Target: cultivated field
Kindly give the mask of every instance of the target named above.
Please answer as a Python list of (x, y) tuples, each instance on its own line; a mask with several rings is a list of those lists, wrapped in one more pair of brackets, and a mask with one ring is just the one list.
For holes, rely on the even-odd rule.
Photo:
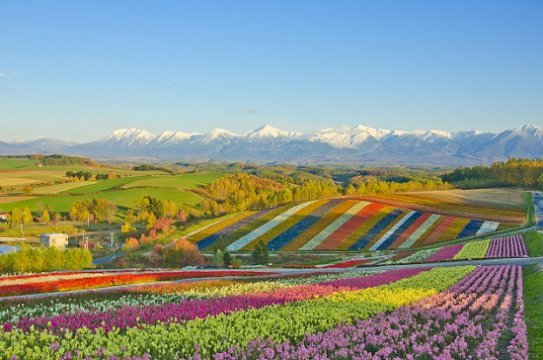
[[(456, 206), (449, 212), (448, 206), (441, 206), (428, 209), (433, 211), (420, 211), (417, 204), (402, 203), (402, 207), (388, 205), (382, 202), (373, 202), (353, 197), (313, 201), (271, 209), (238, 214), (193, 234), (188, 238), (204, 250), (212, 249), (219, 243), (231, 251), (251, 250), (261, 241), (270, 250), (332, 251), (336, 250), (367, 251), (406, 249), (435, 244), (457, 239), (485, 235), (504, 228), (514, 227), (516, 223), (498, 222), (495, 217), (501, 218), (496, 208), (477, 207), (477, 212), (468, 212), (463, 216), (457, 216), (458, 212)], [(522, 216), (522, 211), (518, 210), (512, 218), (518, 221)]]
[[(2, 294), (41, 294), (21, 302), (19, 298), (4, 298), (0, 303), (0, 350), (2, 359), (162, 359), (352, 359), (402, 359), (412, 355), (416, 359), (528, 359), (527, 335), (533, 337), (533, 328), (527, 329), (524, 320), (524, 291), (532, 295), (539, 283), (531, 284), (525, 290), (521, 266), (476, 266), (425, 269), (393, 270), (383, 272), (353, 271), (298, 275), (282, 273), (240, 271), (160, 272), (139, 274), (131, 272), (86, 273), (51, 274), (0, 278)], [(87, 290), (62, 296), (48, 296), (46, 291), (67, 291), (80, 288), (81, 284), (128, 284), (143, 281), (145, 285), (118, 286), (105, 291)], [(215, 279), (185, 282), (195, 276)], [(529, 297), (527, 311), (534, 312), (534, 304)]]

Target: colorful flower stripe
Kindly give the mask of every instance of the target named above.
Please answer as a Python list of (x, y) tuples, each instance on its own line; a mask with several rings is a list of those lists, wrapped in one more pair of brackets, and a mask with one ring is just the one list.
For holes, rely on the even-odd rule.
[(421, 216), (421, 212), (410, 211), (395, 224), (378, 240), (370, 247), (370, 251), (380, 250), (384, 250), (388, 248), (402, 232), (404, 232), (417, 218)]
[(236, 222), (244, 218), (253, 214), (253, 212), (241, 212), (243, 213), (234, 214), (229, 216), (225, 219), (209, 226), (205, 227), (199, 231), (190, 236), (190, 240), (195, 243), (199, 243), (204, 239), (218, 232)]
[(366, 203), (368, 204), (361, 209), (352, 217), (345, 222), (336, 230), (331, 234), (322, 242), (314, 249), (319, 250), (335, 250), (339, 248), (346, 239), (362, 225), (368, 218), (376, 213), (381, 207), (379, 206), (373, 206), (373, 203)]
[(424, 235), (420, 244), (425, 245), (436, 243), (441, 235), (448, 229), (450, 225), (454, 222), (455, 218), (451, 216), (443, 216), (440, 220), (430, 232)]
[(8, 358), (15, 356), (19, 359), (30, 360), (69, 357), (100, 359), (142, 357), (166, 360), (190, 357), (197, 351), (204, 358), (209, 358), (214, 353), (226, 350), (235, 345), (244, 348), (250, 340), (270, 336), (275, 341), (299, 341), (307, 334), (327, 330), (343, 323), (350, 323), (359, 318), (365, 318), (415, 302), (445, 289), (474, 270), (472, 266), (460, 268), (435, 269), (385, 285), (356, 291), (341, 291), (331, 295), (305, 301), (294, 301), (281, 306), (267, 306), (257, 309), (252, 308), (245, 311), (234, 311), (227, 316), (223, 315), (192, 320), (180, 324), (176, 323), (152, 325), (141, 324), (124, 332), (112, 331), (106, 334), (102, 329), (93, 334), (87, 329), (80, 329), (75, 332), (67, 331), (55, 336), (51, 332), (32, 329), (26, 332), (16, 328), (9, 331), (0, 332), (0, 350)]
[(341, 200), (332, 210), (327, 213), (318, 221), (306, 231), (298, 236), (285, 246), (284, 246), (283, 250), (297, 250), (302, 247), (315, 236), (322, 231), (330, 224), (356, 203), (348, 200), (346, 201)]
[(406, 242), (409, 237), (424, 224), (427, 220), (432, 214), (428, 213), (420, 213), (421, 215), (414, 220), (404, 231), (400, 233), (389, 247), (392, 250), (396, 249), (405, 242)]
[(128, 306), (138, 307), (163, 304), (191, 299), (213, 298), (244, 294), (250, 292), (260, 291), (304, 285), (315, 284), (327, 281), (359, 277), (378, 272), (357, 270), (348, 272), (336, 273), (322, 273), (318, 275), (304, 274), (286, 277), (275, 277), (260, 281), (252, 279), (232, 280), (208, 280), (177, 283), (159, 283), (100, 293), (87, 293), (61, 297), (50, 298), (46, 301), (34, 299), (0, 302), (0, 324), (19, 322), (22, 318), (49, 317), (85, 312), (104, 312)]
[(354, 244), (348, 250), (361, 250), (367, 248), (371, 243), (374, 239), (390, 225), (398, 218), (403, 215), (403, 211), (399, 209), (394, 209), (389, 213), (385, 216), (376, 224), (364, 235)]
[[(510, 271), (499, 268), (480, 268), (446, 291), (398, 309), (389, 314), (382, 313), (370, 319), (358, 321), (353, 325), (341, 325), (323, 333), (306, 335), (302, 341), (294, 345), (290, 342), (276, 343), (271, 339), (251, 341), (246, 349), (235, 346), (226, 352), (214, 354), (214, 360), (257, 359), (297, 360), (302, 359), (438, 359), (444, 360), (461, 359), (493, 359), (502, 358), (524, 360), (528, 359), (528, 344), (526, 338), (526, 326), (523, 320), (522, 278), (520, 267), (515, 267)], [(497, 340), (504, 337), (506, 326), (511, 324), (512, 336), (505, 336), (506, 350), (498, 347)], [(501, 326), (493, 326), (495, 315), (499, 316)], [(485, 331), (492, 326), (496, 331)], [(514, 315), (507, 314), (512, 310)]]
[(266, 245), (272, 240), (294, 226), (312, 213), (319, 208), (326, 204), (326, 201), (316, 201), (301, 209), (293, 214), (280, 224), (271, 229), (254, 240), (245, 246), (242, 250), (254, 250), (257, 243), (262, 242)]
[(477, 232), (476, 235), (482, 235), (491, 232), (496, 231), (496, 230), (500, 224), (499, 222), (489, 221), (485, 221)]
[(484, 222), (485, 221), (477, 220), (470, 220), (468, 224), (462, 230), (458, 235), (457, 238), (462, 238), (476, 235), (477, 233), (480, 229)]
[(354, 203), (354, 205), (342, 214), (318, 234), (301, 247), (300, 250), (312, 250), (318, 247), (324, 240), (330, 236), (344, 224), (349, 220), (354, 217), (357, 213), (369, 204), (368, 202), (362, 202)]
[(524, 257), (528, 256), (527, 251), (522, 235), (514, 235), (507, 237), (492, 239), (486, 256), (488, 258), (515, 257)]
[[(238, 296), (229, 296), (216, 299), (191, 300), (178, 303), (171, 303), (153, 306), (145, 306), (139, 307), (129, 306), (106, 312), (86, 312), (50, 317), (22, 318), (14, 327), (27, 331), (32, 327), (40, 329), (46, 328), (58, 333), (64, 329), (74, 330), (84, 327), (93, 331), (100, 328), (108, 332), (113, 329), (125, 329), (143, 324), (173, 323), (222, 314), (226, 314), (236, 311), (273, 305), (279, 305), (294, 301), (300, 301), (330, 295), (339, 291), (351, 291), (384, 284), (418, 274), (424, 270), (415, 269), (406, 271), (393, 271), (357, 278), (328, 281), (317, 285), (304, 285), (288, 288), (282, 288), (256, 292)], [(4, 328), (10, 329), (13, 325), (5, 324)]]
[(326, 214), (334, 207), (340, 202), (336, 199), (327, 202), (327, 203), (321, 206), (290, 228), (277, 236), (273, 239), (266, 245), (269, 250), (279, 250), (286, 246), (290, 242), (295, 242), (297, 237), (301, 235), (315, 224)]
[(242, 226), (236, 230), (231, 233), (224, 235), (221, 239), (222, 244), (226, 246), (230, 244), (244, 236), (250, 233), (254, 230), (261, 226), (290, 208), (294, 206), (294, 204), (287, 205), (275, 208), (263, 210), (266, 212), (254, 221)]
[(359, 223), (356, 229), (337, 247), (336, 246), (336, 250), (347, 250), (361, 237), (365, 234), (387, 214), (392, 211), (392, 208), (377, 203), (373, 203), (363, 209), (358, 215)]
[(337, 263), (324, 266), (321, 268), (347, 268), (370, 264), (373, 260), (365, 259), (352, 259), (354, 260), (349, 260)]
[(418, 243), (428, 231), (434, 227), (439, 222), (442, 217), (436, 214), (432, 214), (418, 228), (402, 243), (398, 247), (398, 249), (406, 249), (411, 247)]
[(383, 265), (397, 265), (404, 264), (419, 263), (423, 262), (428, 258), (436, 253), (440, 248), (433, 248), (431, 249), (427, 249), (419, 250), (405, 257), (398, 259), (393, 258), (383, 262), (379, 264)]
[(455, 218), (448, 228), (440, 234), (439, 238), (435, 241), (438, 242), (443, 242), (452, 240), (457, 239), (462, 229), (466, 227), (470, 220), (465, 218)]
[(280, 224), (285, 221), (291, 216), (305, 207), (310, 205), (315, 201), (309, 201), (292, 207), (246, 235), (239, 239), (228, 245), (227, 250), (232, 251), (238, 251), (251, 242), (262, 235)]
[(486, 239), (488, 240), (474, 241), (470, 242), (464, 245), (460, 251), (453, 257), (454, 260), (475, 259), (480, 259), (485, 258), (488, 248), (490, 244), (490, 240)]
[(210, 277), (240, 276), (262, 276), (264, 272), (244, 271), (169, 271), (167, 272), (160, 272), (137, 274), (133, 273), (129, 274), (122, 274), (106, 275), (101, 277), (95, 278), (71, 279), (47, 282), (16, 285), (9, 285), (0, 287), (0, 296), (9, 296), (51, 292), (60, 292), (87, 289), (91, 289), (140, 283), (160, 281), (176, 280), (193, 278)]
[(448, 246), (441, 248), (436, 252), (425, 260), (427, 262), (439, 262), (453, 259), (456, 254), (462, 249), (463, 245), (450, 245), (452, 246)]
[(247, 212), (245, 216), (241, 217), (237, 217), (232, 221), (224, 225), (221, 229), (214, 232), (197, 242), (198, 249), (204, 249), (214, 245), (220, 238), (224, 236), (232, 233), (263, 216), (271, 211), (273, 209), (267, 209), (262, 211), (254, 212)]

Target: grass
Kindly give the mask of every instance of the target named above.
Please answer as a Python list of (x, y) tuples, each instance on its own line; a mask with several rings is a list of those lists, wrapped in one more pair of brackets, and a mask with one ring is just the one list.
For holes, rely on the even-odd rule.
[(543, 234), (536, 231), (529, 231), (524, 234), (524, 239), (528, 252), (529, 256), (536, 257), (543, 256)]
[(97, 183), (92, 181), (81, 181), (77, 182), (72, 182), (53, 185), (40, 187), (34, 189), (33, 194), (43, 195), (47, 195), (56, 194), (64, 192), (78, 188), (87, 186)]
[(524, 269), (524, 291), (525, 313), (525, 319), (528, 330), (528, 336), (530, 359), (537, 360), (543, 360), (543, 315), (541, 309), (543, 302), (543, 270), (534, 264), (529, 266)]
[(222, 176), (222, 174), (216, 173), (208, 173), (204, 174), (187, 174), (172, 176), (158, 177), (154, 177), (131, 182), (123, 186), (123, 188), (147, 187), (150, 188), (171, 188), (181, 190), (193, 189), (198, 187), (207, 185)]
[(74, 202), (80, 200), (96, 198), (107, 199), (119, 207), (127, 209), (134, 207), (137, 200), (147, 195), (151, 195), (160, 200), (172, 200), (180, 204), (194, 205), (201, 201), (199, 197), (191, 192), (168, 189), (155, 189), (151, 190), (143, 188), (134, 188), (136, 189), (116, 190), (98, 193), (94, 193), (82, 195), (56, 196), (44, 196), (22, 201), (10, 203), (6, 203), (1, 206), (4, 211), (10, 211), (14, 208), (21, 208), (28, 207), (33, 211), (37, 211), (42, 205), (47, 204), (52, 211), (67, 213)]
[(17, 169), (22, 168), (35, 167), (36, 161), (31, 159), (23, 158), (0, 158), (0, 169)]
[(525, 205), (526, 216), (526, 220), (527, 226), (534, 226), (536, 223), (536, 217), (533, 198), (532, 194), (530, 192), (526, 192), (524, 195)]
[(5, 187), (18, 187), (35, 183), (40, 181), (34, 179), (30, 179), (14, 177), (1, 177), (0, 180), (0, 186)]

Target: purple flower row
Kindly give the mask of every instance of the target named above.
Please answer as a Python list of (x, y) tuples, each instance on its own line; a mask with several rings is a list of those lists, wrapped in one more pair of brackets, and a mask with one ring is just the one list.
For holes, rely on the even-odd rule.
[[(312, 335), (306, 335), (302, 342), (294, 345), (288, 342), (276, 343), (270, 340), (256, 340), (251, 342), (246, 349), (234, 347), (225, 352), (215, 354), (213, 358), (217, 360), (250, 359), (289, 359), (293, 360), (326, 359), (365, 359), (372, 360), (395, 359), (435, 359), (442, 360), (465, 359), (487, 359), (508, 358), (516, 360), (528, 360), (526, 329), (523, 319), (522, 272), (520, 266), (495, 266), (493, 267), (481, 267), (444, 292), (422, 300), (415, 304), (398, 309), (388, 314), (384, 313), (370, 319), (360, 321), (353, 325), (342, 325), (328, 331)], [(500, 345), (509, 344), (505, 347)]]
[(527, 256), (527, 251), (522, 235), (515, 235), (507, 237), (492, 239), (489, 246), (486, 256), (488, 258), (517, 257), (523, 257)]
[(99, 328), (109, 331), (116, 328), (121, 330), (143, 324), (174, 323), (221, 314), (273, 305), (279, 305), (296, 301), (301, 301), (324, 296), (340, 291), (350, 291), (387, 284), (401, 279), (413, 276), (428, 269), (412, 269), (410, 270), (394, 270), (372, 275), (355, 278), (330, 281), (312, 285), (303, 285), (235, 296), (211, 299), (198, 299), (160, 305), (139, 307), (129, 306), (112, 311), (102, 312), (82, 312), (51, 317), (23, 318), (16, 324), (4, 323), (4, 330), (10, 331), (14, 326), (26, 331), (32, 326), (38, 329), (51, 329), (56, 335), (66, 330), (74, 330), (85, 327), (93, 331)]
[(450, 245), (452, 246), (447, 246), (442, 248), (426, 259), (425, 258), (425, 262), (439, 262), (447, 260), (450, 260), (462, 249), (463, 245)]

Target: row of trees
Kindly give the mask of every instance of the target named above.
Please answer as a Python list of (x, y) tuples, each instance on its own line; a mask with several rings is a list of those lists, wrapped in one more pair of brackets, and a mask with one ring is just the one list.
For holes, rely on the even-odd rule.
[(304, 201), (319, 198), (334, 196), (340, 194), (338, 186), (331, 181), (325, 180), (320, 181), (312, 179), (299, 184), (291, 182), (281, 183), (280, 182), (243, 173), (237, 173), (233, 174), (228, 174), (214, 181), (204, 190), (204, 194), (213, 200), (204, 200), (200, 203), (200, 207), (204, 214), (208, 214), (216, 216), (221, 214), (241, 211), (273, 207), (295, 201)]
[(352, 179), (344, 191), (345, 195), (385, 194), (390, 193), (417, 191), (425, 191), (446, 190), (453, 189), (452, 185), (438, 178), (432, 179), (408, 180), (404, 182), (389, 181), (379, 180), (378, 178), (371, 176), (360, 176)]
[(489, 166), (479, 166), (459, 168), (440, 177), (445, 181), (453, 184), (461, 188), (500, 187), (505, 187), (518, 186), (537, 189), (543, 189), (543, 159), (523, 159), (513, 158), (503, 162), (496, 162)]
[(71, 220), (78, 221), (86, 221), (109, 222), (109, 223), (113, 222), (117, 209), (116, 205), (105, 199), (87, 199), (74, 202), (69, 212)]
[(108, 180), (117, 179), (118, 175), (114, 173), (99, 173), (95, 175), (94, 175), (90, 172), (81, 170), (76, 172), (74, 171), (66, 171), (65, 176), (73, 180), (83, 180), (87, 181), (92, 180)]
[(22, 246), (20, 251), (0, 256), (0, 273), (16, 273), (39, 272), (66, 270), (78, 270), (92, 268), (92, 256), (89, 250), (81, 248), (70, 248), (63, 251), (53, 247), (47, 248), (34, 248), (27, 246)]

